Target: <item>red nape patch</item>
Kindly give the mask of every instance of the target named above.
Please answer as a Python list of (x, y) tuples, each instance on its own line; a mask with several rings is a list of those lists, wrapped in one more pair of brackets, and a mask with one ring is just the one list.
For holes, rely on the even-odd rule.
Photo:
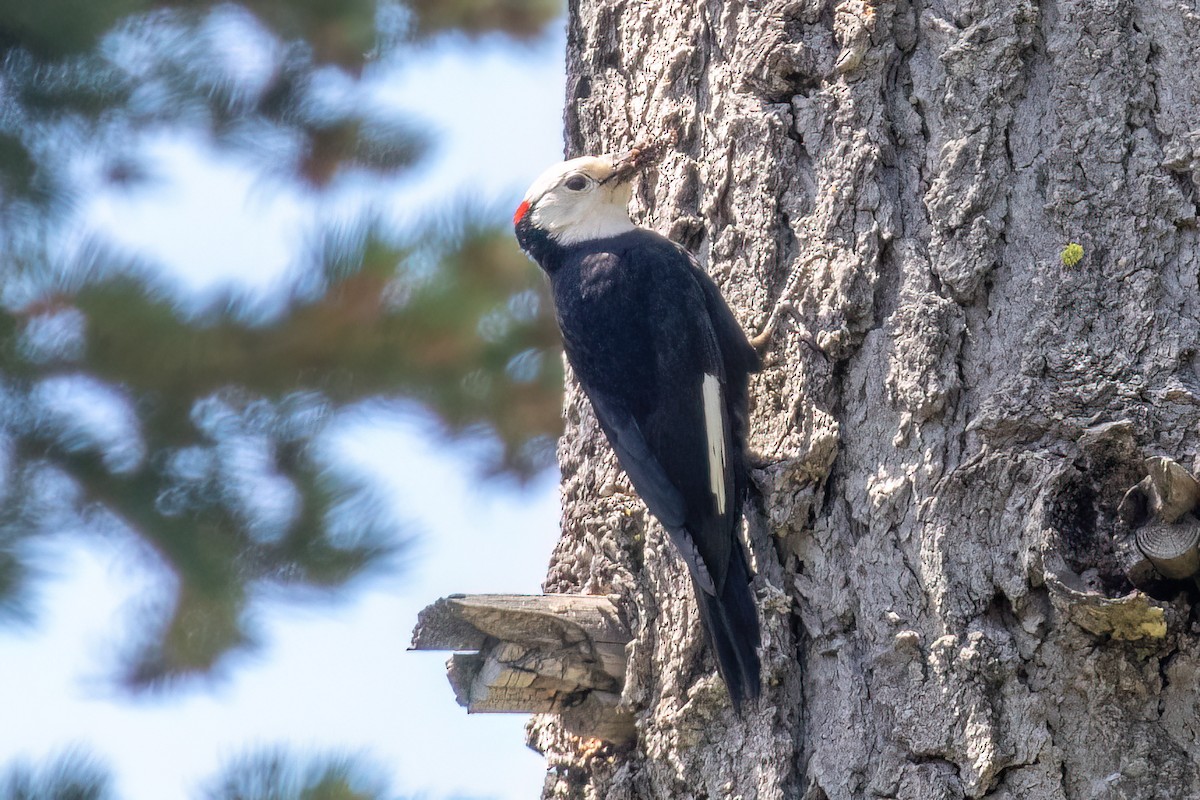
[(513, 217), (513, 224), (517, 225), (530, 209), (530, 203), (527, 201), (523, 201), (516, 210)]

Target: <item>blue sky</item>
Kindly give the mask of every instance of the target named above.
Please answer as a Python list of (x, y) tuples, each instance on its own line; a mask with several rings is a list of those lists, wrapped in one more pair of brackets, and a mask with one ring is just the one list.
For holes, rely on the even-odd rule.
[[(537, 592), (545, 571), (558, 526), (557, 475), (546, 474), (524, 489), (478, 478), (469, 443), (451, 444), (433, 437), (419, 408), (342, 415), (327, 436), (327, 445), (390, 497), (391, 512), (415, 538), (400, 575), (373, 581), (347, 601), (333, 605), (267, 604), (256, 620), (267, 644), (258, 652), (238, 659), (226, 676), (183, 692), (135, 700), (114, 690), (109, 670), (133, 611), (164, 587), (127, 542), (112, 539), (53, 537), (40, 544), (37, 563), (49, 575), (39, 599), (37, 624), (26, 629), (0, 628), (0, 764), (18, 756), (38, 760), (77, 745), (105, 759), (115, 771), (119, 795), (130, 800), (186, 799), (227, 760), (253, 746), (286, 743), (301, 751), (363, 752), (392, 775), (397, 792), (427, 797), (532, 798), (540, 792), (544, 764), (523, 745), (525, 716), (468, 715), (456, 705), (444, 674), (445, 655), (406, 652), (417, 610), (451, 592)], [(562, 155), (563, 37), (558, 25), (555, 34), (533, 47), (451, 41), (421, 52), (371, 85), (369, 100), (412, 113), (436, 130), (438, 147), (427, 166), (400, 186), (383, 190), (350, 185), (333, 198), (315, 201), (261, 182), (243, 165), (218, 158), (199, 141), (166, 137), (147, 142), (159, 179), (137, 193), (100, 196), (80, 210), (80, 226), (165, 265), (187, 292), (203, 294), (229, 285), (265, 292), (282, 282), (310, 226), (355, 203), (376, 203), (401, 219), (418, 217), (442, 199), (467, 196), (513, 208), (530, 179)]]

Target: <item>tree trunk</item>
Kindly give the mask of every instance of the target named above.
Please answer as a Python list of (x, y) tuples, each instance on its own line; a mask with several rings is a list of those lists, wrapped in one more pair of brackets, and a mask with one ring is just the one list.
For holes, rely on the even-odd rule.
[(1193, 469), (1200, 416), (1197, 197), (1200, 183), (1200, 13), (1186, 0), (951, 0), (947, 2), (774, 0), (693, 1), (574, 0), (570, 7), (567, 128), (570, 155), (603, 152), (675, 130), (679, 142), (660, 168), (637, 186), (634, 217), (697, 252), (751, 335), (777, 321), (763, 372), (753, 382), (752, 446), (762, 461), (746, 524), (758, 572), (754, 585), (764, 623), (764, 698), (738, 720), (706, 650), (684, 567), (628, 486), (579, 391), (569, 391), (562, 445), (564, 531), (546, 582), (546, 591), (617, 595), (632, 632), (623, 702), (637, 714), (637, 743), (620, 747), (573, 736), (548, 715), (534, 720), (529, 741), (548, 756), (547, 798), (912, 798), (1200, 798), (1200, 635), (1194, 621), (1195, 584), (1140, 567), (1132, 536), (1148, 512), (1117, 514), (1127, 491), (1147, 475), (1146, 457), (1165, 456)]

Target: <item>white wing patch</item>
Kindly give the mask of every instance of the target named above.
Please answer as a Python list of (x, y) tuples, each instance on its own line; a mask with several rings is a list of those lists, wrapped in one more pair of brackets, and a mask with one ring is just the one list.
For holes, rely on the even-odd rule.
[(710, 483), (710, 488), (716, 502), (718, 514), (724, 514), (726, 509), (725, 476), (726, 461), (722, 395), (720, 382), (716, 376), (705, 374), (702, 385), (702, 393), (707, 443)]

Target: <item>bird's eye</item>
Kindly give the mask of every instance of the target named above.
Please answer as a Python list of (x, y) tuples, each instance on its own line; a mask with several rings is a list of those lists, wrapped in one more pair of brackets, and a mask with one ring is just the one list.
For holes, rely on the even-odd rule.
[(588, 181), (583, 175), (572, 175), (565, 183), (566, 188), (572, 191), (580, 191), (587, 187)]

